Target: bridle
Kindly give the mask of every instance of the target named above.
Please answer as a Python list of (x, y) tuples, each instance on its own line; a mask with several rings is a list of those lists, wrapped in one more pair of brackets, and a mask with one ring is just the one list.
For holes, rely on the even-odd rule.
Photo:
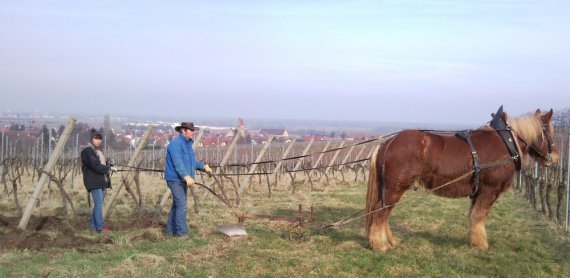
[(548, 124), (544, 123), (542, 123), (542, 138), (541, 147), (539, 148), (543, 149), (543, 147), (546, 140), (548, 151), (549, 152), (545, 155), (535, 148), (533, 146), (533, 148), (537, 153), (551, 163), (552, 159), (552, 153), (554, 146), (553, 140), (547, 135)]
[[(547, 135), (548, 124), (544, 123), (541, 121), (542, 128), (541, 133), (541, 138), (542, 138), (541, 142), (540, 149), (539, 149), (533, 145), (535, 144), (530, 144), (519, 134), (509, 126), (509, 129), (516, 133), (518, 139), (525, 143), (528, 146), (532, 149), (541, 157), (545, 159), (550, 162), (552, 161), (552, 152), (554, 148), (554, 143), (553, 143), (551, 138)], [(548, 152), (549, 153), (545, 154), (540, 150), (544, 149), (544, 147), (545, 141), (547, 144)]]

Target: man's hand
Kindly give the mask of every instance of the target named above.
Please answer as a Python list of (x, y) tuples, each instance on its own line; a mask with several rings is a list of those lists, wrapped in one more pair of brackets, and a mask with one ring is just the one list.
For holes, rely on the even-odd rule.
[(204, 171), (208, 174), (208, 176), (212, 177), (213, 176), (213, 172), (211, 168), (210, 168), (208, 164), (207, 163), (204, 167)]
[(184, 179), (186, 183), (187, 186), (195, 187), (195, 183), (193, 179), (189, 176), (185, 176)]
[(118, 170), (115, 166), (111, 166), (110, 169), (111, 172), (117, 172)]

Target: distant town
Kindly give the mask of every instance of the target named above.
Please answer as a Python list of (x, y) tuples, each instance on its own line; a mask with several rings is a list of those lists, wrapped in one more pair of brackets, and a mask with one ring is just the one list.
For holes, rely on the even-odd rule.
[[(271, 135), (278, 141), (286, 142), (294, 138), (300, 142), (313, 140), (317, 141), (338, 140), (365, 140), (406, 128), (444, 129), (449, 130), (474, 128), (478, 126), (436, 125), (401, 123), (321, 121), (240, 119), (200, 118), (194, 120), (197, 127), (205, 131), (199, 145), (204, 146), (224, 146), (230, 143), (238, 129), (244, 131), (238, 142), (242, 144), (264, 144)], [(78, 120), (74, 129), (74, 134), (79, 142), (87, 142), (92, 129), (97, 129), (105, 135), (106, 144), (115, 148), (126, 148), (135, 146), (149, 125), (155, 126), (148, 141), (152, 146), (163, 147), (177, 134), (173, 128), (181, 122), (173, 119), (165, 120), (142, 119), (134, 117), (104, 115), (83, 115), (73, 116)], [(14, 113), (0, 112), (0, 130), (2, 139), (15, 139), (26, 144), (31, 144), (39, 138), (43, 138), (43, 142), (56, 141), (61, 134), (70, 115), (50, 113)], [(558, 125), (568, 125), (570, 120), (570, 109), (565, 109), (556, 113), (553, 122)]]
[[(195, 123), (198, 129), (203, 129), (204, 133), (199, 144), (203, 146), (224, 146), (230, 143), (238, 129), (244, 131), (238, 143), (245, 144), (263, 144), (273, 135), (276, 141), (288, 142), (294, 138), (298, 141), (323, 141), (336, 139), (353, 140), (364, 140), (376, 136), (384, 131), (398, 130), (397, 126), (378, 128), (370, 123), (351, 124), (343, 126), (339, 123), (333, 122), (326, 122), (290, 121), (254, 120), (251, 125), (243, 119), (237, 117), (232, 124), (232, 119), (197, 119)], [(114, 117), (106, 115), (86, 115), (74, 116), (77, 120), (72, 137), (76, 135), (80, 143), (87, 142), (92, 129), (96, 129), (104, 134), (106, 143), (114, 148), (126, 148), (135, 146), (149, 125), (155, 126), (149, 139), (149, 144), (159, 147), (164, 147), (177, 133), (173, 128), (181, 122), (175, 121), (140, 119), (132, 117)], [(29, 113), (0, 113), (0, 129), (2, 139), (17, 139), (27, 145), (32, 144), (41, 137), (46, 144), (59, 138), (69, 117), (68, 115)]]

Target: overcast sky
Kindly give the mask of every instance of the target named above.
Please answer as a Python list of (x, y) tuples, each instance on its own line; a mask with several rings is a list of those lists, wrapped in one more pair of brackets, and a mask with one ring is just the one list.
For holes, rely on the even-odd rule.
[(570, 106), (570, 1), (425, 1), (139, 1), (21, 1), (1, 0), (0, 5), (0, 111), (28, 111), (172, 117), (219, 117), (355, 120), (484, 124), (501, 104), (513, 115), (549, 108), (559, 109)]

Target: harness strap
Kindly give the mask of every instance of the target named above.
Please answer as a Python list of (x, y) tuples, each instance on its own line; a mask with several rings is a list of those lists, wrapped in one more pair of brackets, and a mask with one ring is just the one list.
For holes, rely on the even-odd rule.
[(471, 132), (471, 130), (466, 130), (464, 131), (460, 131), (456, 133), (456, 136), (460, 137), (466, 141), (470, 149), (472, 155), (473, 161), (473, 167), (472, 188), (472, 192), (470, 195), (471, 198), (474, 198), (479, 190), (479, 175), (481, 168), (481, 164), (480, 166), (478, 155), (476, 151), (470, 136)]

